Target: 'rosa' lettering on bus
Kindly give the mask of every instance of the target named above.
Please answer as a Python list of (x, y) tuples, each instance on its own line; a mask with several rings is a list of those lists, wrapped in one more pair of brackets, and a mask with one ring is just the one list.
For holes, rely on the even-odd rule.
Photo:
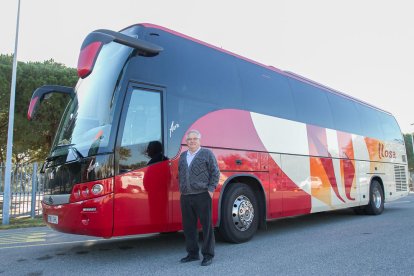
[(381, 159), (385, 157), (386, 158), (396, 158), (396, 152), (391, 150), (386, 150), (384, 144), (380, 143), (379, 144), (379, 158)]

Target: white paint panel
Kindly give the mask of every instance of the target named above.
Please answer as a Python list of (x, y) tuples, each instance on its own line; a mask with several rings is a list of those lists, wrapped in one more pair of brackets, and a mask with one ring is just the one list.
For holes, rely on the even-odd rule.
[[(308, 156), (281, 155), (281, 161), (282, 165), (281, 167), (283, 171), (296, 185), (307, 193), (311, 195), (310, 176), (310, 161)], [(272, 157), (273, 159), (273, 154)]]
[(306, 124), (270, 116), (260, 114), (251, 112), (251, 117), (257, 132), (267, 151), (272, 152), (295, 154), (304, 155), (309, 155), (309, 149), (308, 144)]
[(324, 211), (331, 210), (330, 206), (321, 201), (315, 197), (312, 197), (311, 200), (312, 205), (311, 212), (312, 213), (320, 212)]
[(381, 177), (383, 181), (384, 188), (384, 192), (385, 198), (395, 196), (396, 194), (396, 190), (395, 173), (394, 164), (392, 164), (386, 163), (388, 164), (383, 164), (384, 167), (383, 167), (385, 175), (384, 175)]
[(271, 157), (276, 163), (280, 168), (282, 168), (282, 164), (280, 154), (273, 154), (271, 153), (270, 155)]
[[(369, 174), (370, 170), (370, 162), (366, 161), (357, 161), (357, 170), (356, 174), (357, 178), (356, 180), (357, 182), (357, 194), (355, 195), (356, 201), (360, 201), (360, 205), (364, 205), (368, 204), (369, 198), (369, 184), (371, 177)], [(365, 195), (365, 199), (364, 200), (363, 195)]]
[(335, 130), (330, 129), (326, 129), (327, 136), (328, 150), (329, 152), (333, 158), (339, 158), (339, 148), (337, 135), (337, 131)]
[[(405, 155), (407, 161), (407, 155), (406, 150), (404, 145), (400, 144), (397, 142), (384, 142), (384, 151), (388, 150), (390, 151), (394, 151), (395, 153), (395, 158), (389, 157), (383, 157), (384, 160), (388, 162), (391, 162), (396, 163), (394, 162), (402, 163), (406, 164), (406, 162), (403, 162), (402, 157), (402, 155)], [(385, 152), (382, 153), (385, 155)]]
[[(391, 146), (392, 149), (396, 151), (396, 153), (397, 157), (396, 162), (407, 164), (407, 160), (408, 160), (406, 149), (404, 145), (398, 144), (393, 144), (393, 146)], [(405, 155), (405, 161), (403, 161), (402, 156)], [(411, 148), (410, 150), (412, 150)]]
[(363, 136), (356, 135), (352, 135), (353, 146), (354, 150), (354, 158), (358, 160), (370, 160), (370, 159), (367, 147)]

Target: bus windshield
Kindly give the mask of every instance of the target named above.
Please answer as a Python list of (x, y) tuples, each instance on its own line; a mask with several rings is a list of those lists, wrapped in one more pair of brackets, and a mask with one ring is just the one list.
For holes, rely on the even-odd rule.
[(95, 155), (101, 153), (112, 152), (114, 146), (110, 144), (110, 136), (114, 115), (114, 111), (119, 92), (118, 81), (121, 75), (123, 66), (132, 50), (131, 48), (115, 43), (109, 43), (102, 48), (97, 58), (93, 72), (87, 78), (78, 80), (75, 90), (75, 96), (68, 105), (62, 118), (51, 152), (51, 157), (65, 154), (69, 146), (77, 151), (83, 157)]

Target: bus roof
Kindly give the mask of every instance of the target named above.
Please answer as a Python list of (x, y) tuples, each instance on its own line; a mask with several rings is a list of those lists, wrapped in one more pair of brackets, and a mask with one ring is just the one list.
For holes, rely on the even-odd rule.
[(377, 110), (391, 115), (391, 113), (380, 108), (351, 96), (347, 95), (347, 94), (324, 85), (292, 72), (279, 69), (273, 66), (269, 66), (245, 57), (241, 56), (237, 54), (205, 42), (197, 39), (175, 31), (162, 26), (157, 25), (149, 23), (141, 23), (135, 25), (140, 25), (148, 28), (152, 28), (161, 30), (180, 37), (197, 43), (213, 49), (227, 54), (248, 62), (257, 65), (286, 76), (286, 77), (293, 78), (300, 81), (325, 90), (329, 92), (350, 100), (364, 105), (373, 108)]

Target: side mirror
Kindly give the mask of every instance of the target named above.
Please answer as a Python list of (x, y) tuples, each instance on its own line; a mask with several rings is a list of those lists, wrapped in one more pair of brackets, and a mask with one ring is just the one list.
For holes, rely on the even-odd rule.
[(46, 85), (36, 89), (33, 94), (29, 105), (27, 116), (29, 121), (33, 119), (38, 108), (43, 100), (50, 98), (51, 94), (54, 93), (61, 93), (70, 95), (73, 98), (75, 94), (74, 90), (75, 89), (71, 87), (52, 85)]

